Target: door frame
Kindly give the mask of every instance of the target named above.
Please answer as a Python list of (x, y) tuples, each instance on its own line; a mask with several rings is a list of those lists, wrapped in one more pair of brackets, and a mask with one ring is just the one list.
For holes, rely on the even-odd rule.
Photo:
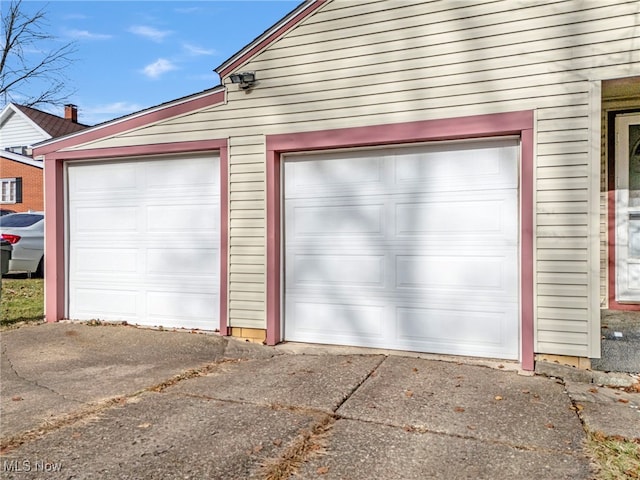
[(274, 345), (282, 341), (281, 253), (281, 156), (286, 153), (307, 151), (392, 145), (449, 140), (477, 139), (513, 135), (519, 136), (521, 145), (519, 190), (520, 204), (520, 330), (520, 361), (524, 370), (534, 370), (534, 286), (533, 217), (534, 213), (533, 188), (534, 111), (522, 111), (386, 125), (272, 135), (266, 137), (267, 223), (267, 280), (266, 284), (267, 322), (267, 345)]
[(621, 209), (627, 210), (628, 206), (628, 168), (629, 156), (626, 150), (623, 155), (619, 155), (619, 144), (626, 139), (625, 146), (628, 141), (628, 135), (622, 135), (621, 123), (628, 127), (630, 123), (636, 120), (640, 123), (640, 111), (613, 111), (609, 123), (610, 129), (609, 150), (611, 159), (609, 163), (613, 171), (613, 194), (609, 198), (609, 223), (610, 276), (609, 280), (610, 290), (610, 306), (620, 309), (628, 309), (633, 310), (640, 309), (640, 301), (622, 297), (622, 291), (624, 286), (620, 277), (626, 274), (628, 266), (622, 263), (628, 258), (627, 234), (628, 224), (626, 220), (627, 213), (622, 214)]

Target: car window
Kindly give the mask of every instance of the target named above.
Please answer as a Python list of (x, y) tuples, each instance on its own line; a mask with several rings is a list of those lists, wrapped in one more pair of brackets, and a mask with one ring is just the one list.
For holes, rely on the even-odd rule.
[(32, 225), (43, 219), (43, 215), (39, 214), (9, 214), (11, 215), (0, 216), (0, 227), (27, 227)]

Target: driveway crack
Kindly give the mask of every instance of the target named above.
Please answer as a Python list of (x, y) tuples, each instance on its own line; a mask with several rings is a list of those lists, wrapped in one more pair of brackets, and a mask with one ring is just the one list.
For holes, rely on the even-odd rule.
[(44, 385), (35, 380), (27, 378), (19, 373), (15, 367), (8, 353), (6, 348), (6, 344), (3, 344), (1, 354), (6, 360), (11, 370), (16, 377), (28, 384), (32, 385), (50, 392), (60, 397), (65, 400), (73, 402), (82, 405), (86, 403), (70, 397), (68, 397), (61, 393), (46, 385)]
[(333, 426), (340, 417), (337, 412), (342, 405), (353, 396), (358, 389), (368, 380), (387, 358), (387, 356), (382, 356), (379, 362), (364, 375), (329, 413), (312, 410), (306, 410), (315, 416), (309, 426), (298, 434), (281, 455), (274, 459), (267, 460), (264, 465), (262, 473), (265, 480), (284, 480), (290, 478), (302, 464), (314, 456), (319, 455), (324, 451)]

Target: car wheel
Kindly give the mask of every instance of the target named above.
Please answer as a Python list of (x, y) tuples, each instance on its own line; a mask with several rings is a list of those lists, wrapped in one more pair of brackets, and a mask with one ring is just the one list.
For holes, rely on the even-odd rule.
[(36, 276), (38, 278), (43, 278), (44, 276), (44, 255), (39, 262), (36, 271), (34, 272), (34, 276)]

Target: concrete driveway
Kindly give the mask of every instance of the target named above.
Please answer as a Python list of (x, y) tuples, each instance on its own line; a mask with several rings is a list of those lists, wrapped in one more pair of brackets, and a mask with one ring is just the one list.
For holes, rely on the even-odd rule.
[(2, 333), (1, 405), (2, 478), (93, 479), (273, 479), (296, 478), (348, 479), (482, 479), (590, 479), (589, 461), (581, 448), (586, 434), (563, 384), (555, 379), (466, 364), (382, 354), (285, 353), (280, 349), (248, 344), (213, 335), (149, 330), (129, 327), (63, 323), (23, 327)]

